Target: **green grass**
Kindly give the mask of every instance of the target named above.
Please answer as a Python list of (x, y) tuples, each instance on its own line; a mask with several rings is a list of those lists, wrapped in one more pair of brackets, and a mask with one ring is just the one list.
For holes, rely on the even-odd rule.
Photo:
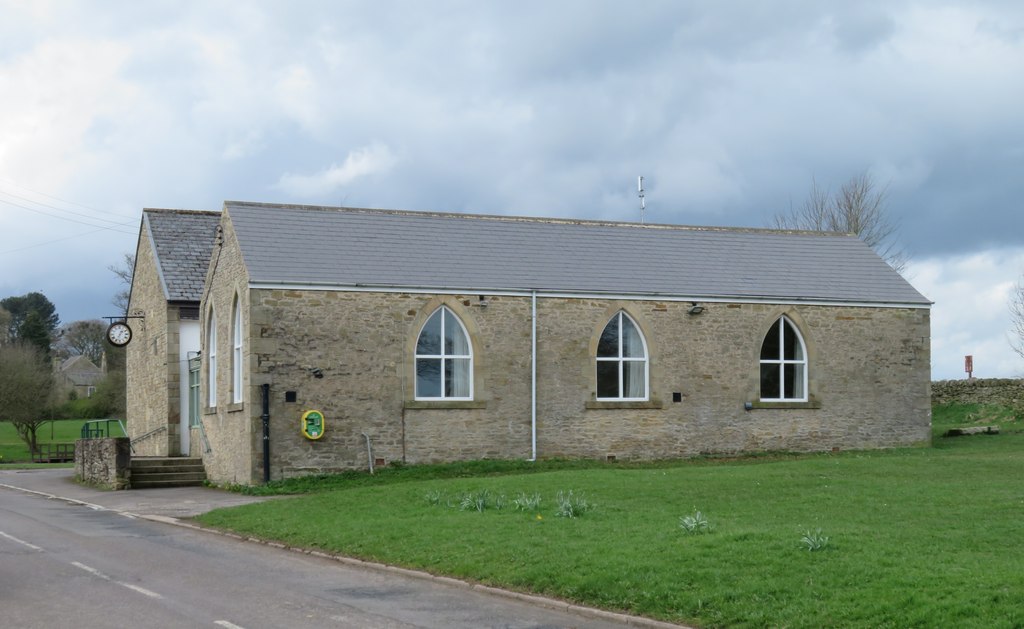
[[(17, 433), (16, 429), (10, 422), (0, 421), (0, 463), (6, 464), (32, 461), (27, 447)], [(53, 443), (72, 443), (80, 437), (82, 424), (88, 420), (58, 420), (43, 424), (39, 429), (37, 435), (40, 444)], [(122, 431), (115, 421), (110, 424), (114, 436), (123, 436)]]
[[(368, 474), (334, 481), (330, 489), (288, 499), (211, 512), (199, 517), (200, 522), (290, 544), (421, 569), (519, 590), (538, 592), (591, 605), (701, 626), (1024, 627), (1024, 539), (1019, 530), (1024, 517), (1024, 433), (1016, 422), (1003, 422), (1003, 434), (937, 439), (934, 448), (754, 458), (731, 461), (694, 461), (630, 467), (609, 464), (545, 462), (533, 474), (487, 462), (474, 464), (485, 476), (453, 476), (453, 467), (406, 468), (368, 480)], [(575, 518), (557, 517), (556, 494), (572, 490), (596, 506)], [(455, 497), (483, 492), (509, 498), (505, 508), (460, 509)], [(680, 528), (680, 518), (698, 510), (709, 520), (710, 532), (690, 536)], [(513, 509), (510, 502), (522, 492), (542, 494), (541, 506), (529, 512)], [(818, 530), (830, 540), (825, 548), (810, 553), (800, 538)], [(964, 412), (948, 414), (950, 424), (967, 420)]]
[(954, 403), (934, 406), (932, 420), (934, 436), (941, 436), (950, 428), (980, 425), (1000, 425), (1009, 430), (1019, 430), (1020, 426), (1015, 420), (1015, 414), (1013, 410), (1006, 407), (994, 405), (968, 404)]

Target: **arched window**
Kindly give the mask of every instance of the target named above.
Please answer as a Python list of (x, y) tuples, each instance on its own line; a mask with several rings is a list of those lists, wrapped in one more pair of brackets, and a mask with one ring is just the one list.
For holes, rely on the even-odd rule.
[(636, 323), (624, 312), (620, 311), (608, 322), (599, 339), (596, 356), (597, 400), (648, 400), (648, 365), (646, 343)]
[(782, 316), (771, 326), (762, 343), (760, 355), (760, 399), (764, 401), (807, 401), (807, 354), (804, 341), (797, 328), (788, 317)]
[(238, 403), (242, 402), (242, 375), (243, 371), (242, 354), (242, 338), (243, 340), (241, 310), (238, 296), (236, 294), (233, 305), (233, 315), (232, 319), (233, 337), (232, 370), (232, 399), (233, 403)]
[(421, 330), (416, 344), (415, 363), (416, 371), (415, 398), (419, 400), (443, 399), (462, 400), (471, 400), (473, 395), (473, 364), (472, 349), (468, 334), (459, 318), (448, 307), (442, 306), (429, 317)]
[(216, 315), (213, 307), (211, 304), (207, 324), (206, 342), (207, 350), (208, 382), (208, 407), (216, 407), (217, 397), (217, 348)]

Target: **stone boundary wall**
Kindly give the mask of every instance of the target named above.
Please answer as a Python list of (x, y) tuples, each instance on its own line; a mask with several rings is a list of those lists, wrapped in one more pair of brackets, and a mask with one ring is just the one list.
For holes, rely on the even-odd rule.
[(1024, 379), (962, 379), (954, 380), (933, 381), (931, 387), (933, 404), (964, 403), (988, 404), (1012, 407), (1024, 406)]
[(82, 439), (76, 440), (75, 457), (75, 475), (77, 481), (113, 490), (128, 489), (130, 484), (130, 440), (126, 437)]

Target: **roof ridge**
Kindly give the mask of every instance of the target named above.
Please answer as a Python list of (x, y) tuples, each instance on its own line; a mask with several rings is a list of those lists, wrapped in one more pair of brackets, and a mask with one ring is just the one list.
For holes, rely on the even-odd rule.
[(372, 208), (238, 201), (224, 201), (224, 207), (243, 207), (315, 211), (335, 213), (427, 217), (463, 220), (484, 220), (513, 223), (528, 223), (646, 229), (659, 229), (685, 231), (766, 234), (784, 234), (802, 236), (856, 237), (854, 233), (833, 231), (746, 227), (704, 226), (658, 223), (642, 223), (601, 219), (590, 219), (555, 217), (545, 217), (433, 211), (434, 210), (416, 210)]
[(176, 208), (143, 208), (143, 213), (176, 214), (203, 215), (218, 216), (221, 214), (221, 210), (215, 210)]

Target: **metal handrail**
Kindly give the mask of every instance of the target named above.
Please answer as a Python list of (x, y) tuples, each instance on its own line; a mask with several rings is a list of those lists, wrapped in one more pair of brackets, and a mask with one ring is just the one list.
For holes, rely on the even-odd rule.
[(207, 453), (213, 452), (206, 434), (204, 425), (201, 416), (196, 425), (198, 426), (200, 434), (204, 447), (204, 452)]
[[(127, 435), (123, 423), (118, 419), (100, 419), (96, 420), (89, 420), (83, 423), (81, 430), (81, 439), (101, 438), (110, 436), (110, 422), (117, 422), (124, 435)], [(103, 424), (102, 428), (99, 424)]]
[(140, 436), (130, 440), (130, 444), (131, 450), (134, 454), (134, 444), (149, 438), (161, 432), (167, 432), (167, 427), (165, 424), (164, 426), (160, 426), (147, 432)]
[[(110, 437), (110, 422), (116, 422), (120, 428), (123, 435), (127, 437), (128, 433), (121, 419), (100, 419), (98, 420), (90, 420), (83, 423), (80, 434), (82, 439), (88, 439)], [(129, 440), (130, 451), (134, 454), (134, 448), (133, 441)], [(102, 422), (103, 426), (99, 426)], [(92, 427), (95, 423), (96, 427)]]

